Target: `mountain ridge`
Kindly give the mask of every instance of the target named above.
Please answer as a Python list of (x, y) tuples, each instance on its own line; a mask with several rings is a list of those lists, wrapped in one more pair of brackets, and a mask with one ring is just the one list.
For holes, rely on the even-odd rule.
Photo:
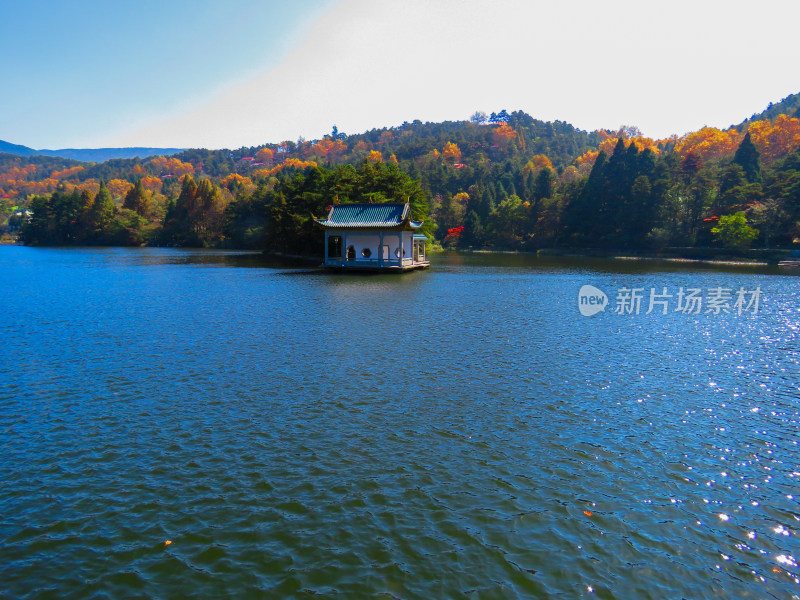
[(26, 157), (35, 156), (47, 156), (72, 159), (84, 162), (104, 162), (111, 159), (142, 158), (147, 158), (151, 156), (166, 156), (179, 153), (185, 150), (180, 148), (133, 147), (81, 149), (67, 148), (54, 150), (44, 149), (35, 149), (22, 145), (0, 140), (0, 152)]
[(744, 119), (741, 123), (731, 126), (738, 130), (755, 121), (766, 119), (772, 120), (781, 114), (785, 114), (790, 117), (800, 118), (800, 93), (788, 95), (777, 103), (771, 103), (762, 112), (753, 114), (751, 117)]

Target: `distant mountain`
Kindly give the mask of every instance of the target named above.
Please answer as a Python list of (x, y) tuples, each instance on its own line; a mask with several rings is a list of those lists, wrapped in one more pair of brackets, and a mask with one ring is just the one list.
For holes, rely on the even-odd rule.
[(31, 156), (36, 154), (36, 151), (28, 147), (20, 145), (14, 144), (0, 140), (0, 152), (22, 156)]
[(751, 122), (767, 119), (773, 120), (781, 114), (785, 114), (791, 117), (795, 117), (800, 118), (800, 93), (796, 93), (788, 96), (777, 103), (770, 103), (768, 107), (763, 111), (753, 115), (739, 124), (734, 126), (738, 129)]
[(176, 154), (183, 151), (183, 149), (173, 148), (161, 148), (141, 147), (82, 149), (37, 150), (26, 146), (15, 144), (0, 140), (0, 152), (23, 156), (34, 156), (38, 155), (67, 158), (84, 162), (104, 162), (111, 159), (147, 158), (151, 156)]

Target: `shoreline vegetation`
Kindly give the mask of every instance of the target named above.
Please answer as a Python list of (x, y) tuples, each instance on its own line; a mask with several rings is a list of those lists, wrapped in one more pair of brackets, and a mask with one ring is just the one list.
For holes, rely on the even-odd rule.
[(289, 142), (235, 150), (189, 150), (173, 155), (84, 163), (60, 157), (0, 155), (0, 233), (6, 243), (18, 239), (31, 246), (166, 246), (253, 250), (284, 256), (323, 256), (322, 234), (312, 218), (325, 215), (334, 203), (409, 201), (414, 219), (422, 221), (432, 249), (526, 252), (553, 256), (574, 254), (591, 256), (777, 263), (800, 245), (800, 93), (725, 131), (708, 127), (681, 137), (657, 140), (644, 137), (636, 127), (584, 132), (566, 123), (539, 121), (522, 112), (476, 113), (467, 122), (411, 123), (349, 136), (334, 129), (321, 140)]

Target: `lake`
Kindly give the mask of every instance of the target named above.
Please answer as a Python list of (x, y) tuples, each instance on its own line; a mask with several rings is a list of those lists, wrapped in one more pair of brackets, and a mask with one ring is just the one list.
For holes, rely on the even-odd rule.
[[(800, 594), (800, 339), (798, 276), (767, 267), (718, 267), (664, 262), (483, 254), (433, 254), (431, 270), (400, 275), (345, 275), (276, 266), (256, 254), (168, 249), (62, 249), (0, 247), (3, 292), (0, 299), (0, 598), (245, 597), (284, 598), (797, 598)], [(604, 311), (583, 317), (577, 295), (585, 284), (608, 296)], [(704, 303), (685, 313), (690, 290), (698, 290)]]

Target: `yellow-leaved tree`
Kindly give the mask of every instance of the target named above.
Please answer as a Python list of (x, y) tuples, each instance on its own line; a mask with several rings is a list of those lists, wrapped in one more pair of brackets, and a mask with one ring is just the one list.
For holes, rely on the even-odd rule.
[(462, 154), (457, 144), (450, 142), (446, 142), (443, 147), (442, 154), (447, 161), (451, 163), (460, 163)]
[(754, 144), (760, 153), (760, 159), (762, 163), (768, 165), (800, 147), (800, 119), (781, 114), (772, 122), (766, 119), (750, 124), (748, 131)]

